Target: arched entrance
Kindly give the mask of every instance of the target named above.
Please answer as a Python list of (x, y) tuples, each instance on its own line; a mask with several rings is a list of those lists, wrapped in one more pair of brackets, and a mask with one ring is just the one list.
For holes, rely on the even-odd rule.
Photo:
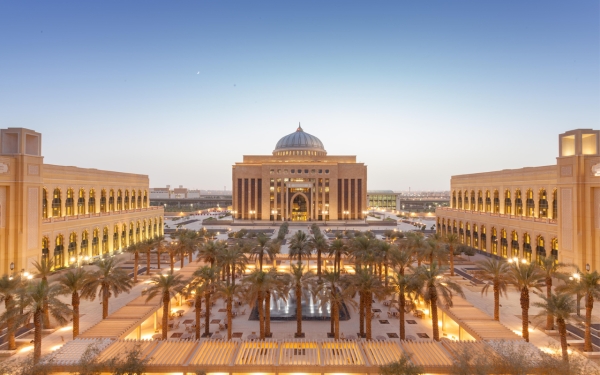
[(290, 205), (291, 219), (293, 221), (307, 221), (310, 216), (309, 207), (310, 207), (308, 199), (306, 195), (302, 193), (298, 193), (291, 197)]

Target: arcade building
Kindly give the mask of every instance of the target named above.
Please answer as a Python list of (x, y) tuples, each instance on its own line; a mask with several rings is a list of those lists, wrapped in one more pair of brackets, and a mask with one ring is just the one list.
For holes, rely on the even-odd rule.
[(365, 218), (367, 207), (367, 167), (362, 163), (356, 163), (356, 156), (328, 155), (321, 141), (298, 126), (295, 132), (285, 136), (278, 141), (271, 155), (243, 155), (243, 162), (238, 162), (232, 167), (233, 205), (233, 214), (236, 219), (282, 221), (360, 220)]

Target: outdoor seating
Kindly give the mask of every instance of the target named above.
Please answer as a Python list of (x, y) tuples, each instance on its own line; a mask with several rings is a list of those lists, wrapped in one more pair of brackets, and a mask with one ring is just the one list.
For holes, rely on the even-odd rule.
[(415, 310), (413, 313), (414, 316), (419, 318), (423, 318), (424, 314), (422, 310)]

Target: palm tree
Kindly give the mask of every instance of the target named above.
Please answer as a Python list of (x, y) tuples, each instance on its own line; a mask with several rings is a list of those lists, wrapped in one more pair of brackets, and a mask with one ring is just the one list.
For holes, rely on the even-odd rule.
[(460, 285), (454, 282), (449, 278), (444, 275), (446, 268), (438, 266), (435, 260), (429, 267), (421, 266), (416, 269), (416, 277), (419, 282), (421, 291), (420, 293), (430, 305), (432, 320), (433, 337), (435, 341), (440, 341), (439, 332), (437, 305), (440, 298), (445, 305), (451, 307), (453, 295), (457, 294), (464, 298), (464, 294)]
[(302, 263), (302, 257), (304, 256), (309, 257), (312, 252), (312, 245), (309, 240), (309, 236), (305, 232), (298, 230), (292, 237), (290, 241), (289, 250), (289, 254), (291, 258), (298, 256), (298, 263)]
[[(219, 273), (220, 271), (218, 267), (207, 267), (205, 266), (198, 269), (193, 273), (192, 277), (198, 279), (198, 282), (204, 283), (203, 287), (205, 302), (205, 336), (208, 337), (210, 336), (210, 329), (211, 301), (211, 297), (214, 292), (219, 279)], [(198, 328), (201, 324), (197, 321), (196, 324)], [(199, 312), (197, 312), (197, 318), (199, 318)], [(198, 309), (198, 305), (196, 308)]]
[(198, 251), (198, 255), (199, 259), (200, 259), (206, 263), (209, 263), (212, 268), (215, 265), (218, 255), (223, 248), (227, 246), (225, 241), (208, 241), (201, 245)]
[(380, 278), (373, 274), (369, 268), (366, 267), (356, 268), (355, 274), (348, 277), (347, 280), (347, 286), (350, 293), (358, 293), (360, 302), (359, 301), (360, 334), (363, 335), (363, 321), (366, 321), (366, 339), (371, 341), (372, 331), (371, 327), (372, 313), (372, 305), (373, 297), (379, 299), (383, 299), (389, 294), (389, 290), (385, 288)]
[(530, 295), (529, 290), (533, 288), (539, 291), (541, 290), (538, 285), (540, 281), (544, 279), (544, 272), (534, 263), (529, 263), (515, 262), (510, 264), (510, 281), (521, 294), (520, 301), (522, 312), (522, 335), (525, 341), (529, 342), (528, 319), (529, 319)]
[(175, 256), (178, 254), (179, 248), (179, 247), (176, 241), (172, 241), (166, 245), (165, 249), (169, 256), (170, 264), (170, 272), (173, 273), (174, 271)]
[(265, 316), (264, 303), (266, 287), (267, 272), (256, 269), (243, 279), (242, 283), (244, 299), (252, 307), (257, 306), (259, 318), (259, 336), (262, 341), (265, 337)]
[(165, 248), (166, 244), (163, 236), (160, 236), (155, 239), (157, 255), (157, 268), (160, 272), (161, 268), (161, 253), (165, 252)]
[(334, 272), (341, 272), (340, 267), (341, 269), (341, 255), (346, 253), (347, 247), (345, 243), (342, 239), (337, 239), (333, 240), (329, 247), (329, 255), (334, 255)]
[(578, 269), (572, 278), (572, 281), (556, 288), (558, 293), (565, 292), (575, 294), (585, 297), (585, 305), (586, 309), (584, 343), (584, 351), (589, 352), (593, 351), (591, 339), (591, 320), (594, 301), (600, 299), (600, 275), (597, 271), (581, 273)]
[(494, 298), (494, 320), (499, 321), (500, 319), (500, 305), (499, 301), (501, 296), (507, 296), (507, 288), (511, 282), (510, 269), (509, 265), (506, 261), (493, 258), (487, 258), (476, 263), (480, 270), (475, 272), (476, 277), (487, 283), (482, 287), (481, 294), (487, 294), (491, 285), (492, 286)]
[(232, 336), (232, 328), (233, 306), (233, 298), (241, 295), (241, 287), (238, 285), (226, 283), (218, 283), (215, 296), (218, 298), (222, 298), (226, 301), (227, 331), (227, 340), (231, 340)]
[(133, 280), (133, 284), (136, 284), (138, 280), (139, 257), (139, 253), (143, 250), (142, 247), (142, 243), (135, 243), (128, 246), (125, 250), (125, 252), (129, 253), (134, 255), (134, 259)]
[(423, 233), (419, 232), (409, 232), (407, 235), (407, 244), (408, 248), (413, 254), (417, 260), (419, 267), (421, 264), (422, 260), (421, 256), (424, 247), (428, 246), (424, 237)]
[(319, 280), (321, 279), (322, 253), (328, 251), (328, 245), (326, 237), (320, 232), (315, 232), (315, 235), (310, 239), (311, 247), (315, 249), (317, 254), (317, 276)]
[(460, 240), (457, 234), (452, 233), (448, 233), (445, 238), (444, 241), (448, 247), (448, 252), (450, 263), (450, 276), (454, 276), (454, 251), (456, 247), (460, 244)]
[[(38, 275), (41, 277), (42, 282), (48, 284), (48, 277), (52, 272), (54, 268), (54, 262), (53, 258), (47, 257), (42, 257), (41, 262), (34, 261), (32, 264), (36, 270)], [(43, 310), (43, 324), (45, 328), (51, 328), (49, 316), (48, 304), (46, 303)]]
[(223, 268), (225, 277), (229, 280), (231, 280), (231, 283), (235, 285), (235, 276), (236, 270), (244, 270), (248, 260), (242, 248), (239, 244), (230, 247), (226, 247), (222, 249), (218, 255), (217, 260), (219, 265)]
[(145, 291), (142, 294), (147, 296), (146, 301), (148, 301), (157, 296), (161, 296), (163, 308), (162, 325), (162, 340), (166, 340), (168, 332), (168, 321), (170, 300), (183, 290), (187, 283), (183, 276), (179, 274), (168, 273), (167, 275), (160, 274), (151, 278), (150, 281), (151, 286)]
[(5, 308), (5, 312), (2, 317), (2, 323), (5, 323), (7, 328), (6, 334), (8, 343), (8, 350), (17, 350), (15, 337), (15, 333), (17, 326), (17, 322), (19, 315), (19, 311), (17, 302), (18, 296), (18, 291), (21, 286), (21, 279), (17, 277), (10, 277), (7, 275), (3, 275), (0, 279), (0, 303), (4, 301)]
[(91, 275), (82, 268), (75, 268), (77, 269), (70, 270), (58, 279), (58, 284), (63, 288), (64, 294), (71, 294), (71, 304), (73, 311), (73, 340), (79, 335), (79, 307), (81, 298), (89, 298), (94, 292), (88, 288), (88, 280)]
[(310, 285), (310, 280), (313, 276), (311, 272), (304, 272), (304, 267), (300, 261), (297, 265), (292, 265), (292, 271), (287, 283), (294, 292), (296, 300), (296, 311), (297, 331), (294, 337), (304, 337), (304, 333), (302, 331), (302, 298), (305, 293), (303, 292), (309, 289)]
[(71, 314), (70, 308), (57, 297), (64, 295), (64, 289), (56, 284), (50, 285), (42, 281), (29, 283), (26, 288), (27, 290), (23, 295), (27, 297), (24, 305), (26, 309), (23, 319), (28, 322), (33, 316), (34, 328), (34, 347), (33, 360), (34, 364), (38, 363), (41, 357), (42, 334), (44, 307), (47, 303), (49, 313), (60, 324), (65, 324)]
[(573, 306), (574, 302), (570, 294), (564, 293), (555, 294), (550, 292), (550, 296), (545, 296), (540, 293), (536, 294), (543, 300), (540, 302), (534, 302), (533, 306), (542, 309), (535, 317), (541, 318), (548, 315), (555, 319), (558, 327), (560, 338), (562, 353), (562, 357), (565, 362), (568, 362), (567, 331), (566, 328), (566, 322), (570, 320), (574, 310)]
[(269, 237), (261, 233), (256, 237), (257, 244), (252, 248), (251, 253), (253, 258), (258, 259), (259, 264), (259, 268), (262, 272), (263, 268), (263, 259), (265, 255), (272, 261), (275, 259), (275, 255), (279, 252), (275, 252), (277, 247), (272, 246), (272, 242)]
[(106, 319), (108, 315), (108, 311), (109, 297), (116, 296), (124, 292), (129, 292), (132, 287), (132, 283), (126, 271), (118, 266), (121, 263), (113, 258), (100, 259), (95, 265), (99, 268), (91, 273), (85, 288), (89, 288), (90, 292), (90, 299), (94, 300), (97, 292), (102, 299), (103, 310), (101, 318)]
[(151, 252), (155, 245), (156, 245), (155, 240), (151, 239), (149, 239), (141, 243), (140, 250), (146, 253), (146, 275), (150, 275), (151, 263)]
[(330, 307), (330, 314), (332, 327), (332, 331), (335, 340), (338, 340), (340, 332), (339, 325), (339, 316), (340, 310), (343, 304), (349, 305), (357, 309), (357, 304), (350, 292), (346, 289), (340, 291), (341, 283), (340, 273), (336, 271), (330, 272), (325, 269), (322, 283), (317, 283), (313, 297), (317, 302), (318, 306), (322, 309), (326, 309), (328, 304)]
[[(539, 264), (540, 269), (544, 272), (545, 276), (544, 278), (546, 286), (546, 295), (547, 299), (550, 299), (552, 292), (552, 288), (553, 278), (559, 276), (559, 268), (563, 266), (563, 263), (558, 263), (556, 258), (552, 256), (540, 259)], [(554, 330), (554, 319), (552, 315), (548, 313), (546, 320), (546, 330)]]

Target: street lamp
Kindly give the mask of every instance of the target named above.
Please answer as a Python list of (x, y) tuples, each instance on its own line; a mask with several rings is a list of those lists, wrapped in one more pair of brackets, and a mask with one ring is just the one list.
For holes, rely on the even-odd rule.
[(276, 210), (271, 210), (271, 213), (273, 217), (273, 225), (275, 225), (276, 216), (277, 212)]
[(365, 223), (367, 222), (367, 217), (368, 211), (362, 211), (363, 215), (364, 215)]
[(349, 211), (343, 211), (344, 217), (345, 215), (345, 221), (346, 219), (345, 223), (347, 224), (348, 219)]
[(324, 211), (322, 211), (324, 222), (326, 226), (327, 224), (327, 216), (329, 212), (326, 210)]
[[(581, 293), (577, 292), (576, 297), (576, 311), (578, 316), (580, 317), (580, 298), (581, 300), (580, 294)], [(578, 272), (574, 272), (576, 273), (573, 273), (572, 277), (569, 277), (570, 280), (574, 280), (578, 283), (580, 282), (581, 276)]]
[(232, 216), (232, 223), (234, 223), (235, 217), (235, 216), (237, 213), (237, 211), (236, 210), (232, 210), (231, 212)]
[(254, 220), (253, 215), (257, 212), (254, 210), (250, 210), (249, 213), (251, 217), (252, 223), (254, 223)]

